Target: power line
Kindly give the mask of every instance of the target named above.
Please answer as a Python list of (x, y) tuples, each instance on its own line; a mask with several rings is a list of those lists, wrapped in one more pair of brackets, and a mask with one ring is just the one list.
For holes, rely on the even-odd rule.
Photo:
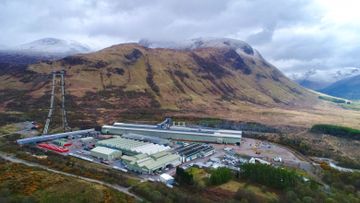
[(54, 109), (55, 88), (56, 86), (56, 77), (59, 76), (60, 76), (61, 80), (60, 82), (61, 90), (61, 103), (62, 119), (62, 123), (63, 131), (66, 132), (67, 130), (71, 130), (72, 129), (68, 126), (67, 117), (65, 105), (65, 79), (64, 74), (65, 76), (65, 71), (63, 70), (59, 72), (52, 71), (52, 86), (50, 102), (50, 107), (49, 111), (45, 124), (43, 131), (43, 134), (48, 134), (49, 127)]

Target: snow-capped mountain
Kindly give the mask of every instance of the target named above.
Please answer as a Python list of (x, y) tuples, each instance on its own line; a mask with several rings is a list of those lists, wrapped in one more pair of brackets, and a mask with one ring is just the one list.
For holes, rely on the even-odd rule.
[(54, 60), (62, 58), (66, 56), (72, 55), (80, 53), (86, 53), (90, 52), (90, 48), (87, 46), (75, 41), (68, 41), (60, 39), (52, 38), (44, 38), (32, 42), (13, 47), (0, 47), (0, 63), (21, 64), (29, 64), (38, 62), (44, 60)]
[(68, 41), (60, 39), (52, 38), (44, 38), (35, 41), (17, 46), (13, 48), (14, 51), (30, 53), (37, 54), (42, 53), (40, 54), (61, 55), (68, 55), (80, 53), (85, 53), (90, 51), (90, 48), (78, 42), (74, 41)]
[(261, 56), (258, 51), (254, 49), (247, 43), (243, 41), (234, 39), (226, 38), (198, 38), (194, 39), (181, 41), (152, 41), (147, 39), (143, 39), (139, 41), (139, 44), (146, 47), (153, 48), (159, 48), (182, 49), (193, 49), (210, 47), (219, 48), (230, 48), (235, 50), (240, 54), (242, 54), (254, 56)]
[(295, 73), (289, 76), (292, 79), (301, 85), (308, 88), (316, 90), (322, 89), (340, 80), (354, 76), (360, 74), (360, 68), (356, 67), (347, 67), (339, 69), (340, 68), (338, 68), (322, 70), (316, 69), (312, 69), (303, 73)]

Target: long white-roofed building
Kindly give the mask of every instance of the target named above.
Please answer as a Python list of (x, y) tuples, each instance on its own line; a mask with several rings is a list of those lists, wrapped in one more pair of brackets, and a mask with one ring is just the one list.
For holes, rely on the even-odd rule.
[(240, 145), (241, 140), (242, 136), (242, 131), (234, 130), (213, 129), (205, 128), (196, 128), (182, 127), (176, 126), (164, 125), (163, 123), (156, 125), (128, 124), (130, 123), (116, 123), (113, 125), (106, 125), (102, 126), (102, 133), (107, 134), (124, 135), (122, 134), (132, 133), (141, 135), (152, 136), (168, 139), (189, 141), (202, 142), (222, 143), (227, 144), (235, 144)]
[(113, 149), (119, 150), (123, 153), (129, 155), (143, 154), (147, 154), (149, 155), (164, 151), (170, 150), (170, 146), (167, 146), (140, 141), (131, 139), (123, 138), (119, 136), (115, 136), (114, 138), (103, 140), (97, 142), (96, 146), (101, 146)]

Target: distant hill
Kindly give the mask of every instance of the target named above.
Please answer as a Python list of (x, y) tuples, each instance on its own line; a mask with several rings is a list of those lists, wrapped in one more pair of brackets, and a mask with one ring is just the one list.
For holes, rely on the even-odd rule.
[(68, 41), (60, 39), (54, 38), (45, 38), (37, 40), (36, 40), (32, 42), (20, 45), (13, 48), (14, 51), (19, 52), (36, 55), (37, 54), (46, 55), (44, 54), (51, 55), (70, 55), (89, 52), (90, 50), (87, 46), (75, 41)]
[(319, 91), (333, 96), (349, 99), (358, 100), (360, 99), (360, 75), (356, 75), (358, 76), (355, 76), (338, 81), (331, 85)]
[(312, 69), (302, 73), (295, 73), (290, 76), (291, 79), (295, 81), (302, 86), (313, 90), (319, 90), (323, 89), (332, 84), (343, 79), (344, 79), (360, 74), (360, 68), (354, 67), (344, 67), (346, 68), (320, 69)]
[(72, 55), (80, 53), (86, 53), (91, 50), (86, 46), (74, 41), (68, 41), (60, 39), (52, 38), (44, 38), (32, 42), (13, 47), (0, 47), (0, 63), (21, 64), (30, 64), (42, 61), (43, 60), (54, 60), (62, 58), (66, 56)]
[(296, 82), (300, 85), (307, 88), (314, 90), (318, 90), (324, 88), (330, 84), (326, 82), (316, 81), (314, 81), (306, 79), (302, 79), (304, 80), (295, 80), (295, 82)]

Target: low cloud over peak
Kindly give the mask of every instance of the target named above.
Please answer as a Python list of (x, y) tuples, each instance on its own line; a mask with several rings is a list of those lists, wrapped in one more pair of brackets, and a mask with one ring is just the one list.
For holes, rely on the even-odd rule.
[(89, 45), (97, 49), (124, 42), (137, 41), (144, 38), (156, 41), (181, 41), (201, 37), (228, 37), (246, 41), (258, 50), (263, 56), (289, 75), (299, 72), (305, 72), (312, 69), (318, 69), (322, 70), (346, 67), (360, 66), (357, 57), (360, 50), (360, 15), (355, 8), (359, 8), (360, 4), (355, 0), (344, 0), (339, 5), (336, 1), (316, 0), (276, 0), (271, 2), (264, 0), (226, 0), (222, 1), (212, 0), (187, 1), (163, 0), (146, 1), (136, 0), (122, 0), (118, 1), (102, 0), (79, 0), (54, 3), (54, 1), (45, 1), (5, 0), (0, 2), (0, 44), (7, 46), (13, 46), (37, 39), (52, 36), (62, 39), (72, 39)]

